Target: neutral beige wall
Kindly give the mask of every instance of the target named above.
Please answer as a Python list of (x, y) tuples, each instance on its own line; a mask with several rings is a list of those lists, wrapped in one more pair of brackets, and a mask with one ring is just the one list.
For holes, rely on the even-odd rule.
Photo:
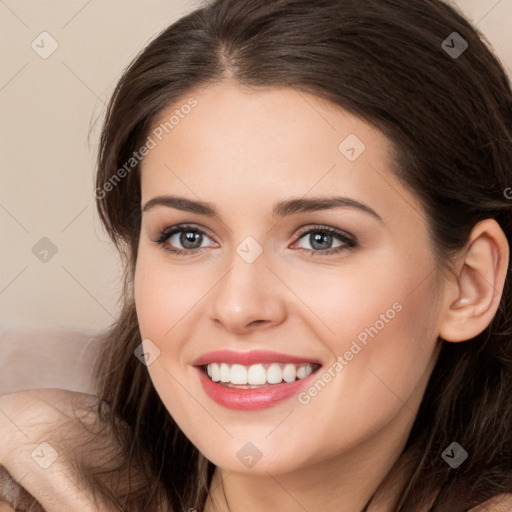
[[(50, 1), (34, 0), (1, 0), (0, 5), (0, 152), (1, 156), (0, 195), (0, 330), (31, 327), (71, 327), (88, 331), (104, 329), (116, 314), (119, 289), (117, 258), (100, 227), (94, 208), (92, 179), (98, 124), (91, 132), (91, 148), (87, 142), (88, 132), (93, 120), (102, 114), (105, 103), (122, 70), (150, 38), (174, 19), (195, 7), (197, 3), (184, 0), (115, 1), (111, 0)], [(457, 2), (484, 33), (508, 67), (512, 70), (512, 0), (462, 0)], [(58, 252), (46, 262), (41, 262), (31, 250), (44, 236), (52, 241)], [(50, 51), (52, 42), (46, 36), (37, 38), (45, 30), (58, 42), (58, 49), (45, 60), (31, 48), (32, 40), (39, 52)], [(47, 242), (42, 242), (38, 256), (44, 257)]]

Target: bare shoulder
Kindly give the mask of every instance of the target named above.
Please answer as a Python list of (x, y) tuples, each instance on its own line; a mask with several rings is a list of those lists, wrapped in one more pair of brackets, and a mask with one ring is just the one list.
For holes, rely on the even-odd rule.
[(472, 508), (470, 512), (510, 512), (512, 509), (512, 493), (498, 495), (478, 506), (474, 508)]

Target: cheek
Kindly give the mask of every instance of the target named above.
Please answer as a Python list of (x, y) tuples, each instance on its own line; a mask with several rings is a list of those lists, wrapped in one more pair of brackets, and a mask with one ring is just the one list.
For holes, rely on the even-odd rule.
[(186, 429), (187, 415), (183, 413), (189, 409), (188, 396), (180, 385), (182, 378), (181, 356), (187, 337), (183, 335), (183, 329), (191, 327), (187, 322), (187, 315), (200, 298), (200, 294), (197, 289), (197, 275), (195, 282), (192, 276), (187, 275), (186, 266), (168, 266), (160, 254), (140, 246), (134, 280), (134, 295), (139, 329), (143, 340), (151, 340), (151, 344), (144, 345), (144, 349), (159, 354), (147, 368), (151, 380), (163, 403), (175, 419), (185, 423)]
[(285, 282), (291, 284), (293, 296), (283, 288), (282, 296), (289, 299), (289, 310), (298, 316), (316, 331), (309, 337), (313, 342), (316, 337), (338, 353), (349, 348), (351, 340), (358, 339), (369, 348), (371, 340), (393, 331), (393, 342), (398, 344), (418, 336), (426, 329), (430, 331), (438, 310), (436, 296), (436, 284), (433, 278), (432, 263), (428, 255), (418, 254), (416, 258), (383, 251), (370, 257), (362, 257), (333, 267), (303, 268), (280, 268), (277, 272)]
[(383, 258), (381, 266), (376, 260), (362, 268), (342, 270), (315, 280), (304, 274), (295, 277), (294, 292), (308, 305), (309, 326), (316, 325), (313, 338), (320, 340), (330, 353), (331, 360), (329, 368), (335, 377), (325, 376), (333, 384), (327, 400), (334, 400), (356, 413), (363, 403), (368, 404), (372, 414), (384, 416), (408, 400), (418, 386), (423, 386), (430, 372), (438, 337), (439, 300), (438, 285), (429, 258), (395, 258), (391, 261)]
[(399, 280), (384, 281), (365, 298), (358, 295), (346, 303), (346, 310), (339, 314), (336, 330), (347, 334), (339, 337), (332, 349), (342, 356), (344, 368), (341, 372), (336, 395), (343, 403), (346, 409), (356, 414), (363, 404), (375, 426), (384, 421), (404, 406), (413, 412), (419, 404), (435, 360), (435, 352), (438, 335), (437, 323), (439, 311), (436, 299), (436, 286), (432, 279), (426, 279), (419, 285), (414, 273), (410, 276), (404, 273)]
[[(159, 340), (172, 336), (172, 331), (180, 328), (180, 321), (197, 305), (214, 282), (203, 272), (199, 278), (198, 270), (191, 265), (178, 265), (169, 263), (166, 258), (154, 250), (140, 247), (134, 281), (134, 292), (139, 326), (142, 337)], [(174, 345), (170, 344), (166, 349), (173, 349)]]

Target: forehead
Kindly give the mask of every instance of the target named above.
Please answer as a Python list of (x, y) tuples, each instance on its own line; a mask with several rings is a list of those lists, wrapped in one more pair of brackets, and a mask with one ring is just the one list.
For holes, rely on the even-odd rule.
[(154, 124), (151, 135), (155, 145), (143, 160), (141, 179), (143, 203), (155, 196), (166, 194), (180, 194), (193, 199), (199, 198), (221, 205), (236, 204), (247, 207), (273, 203), (272, 196), (277, 199), (309, 195), (341, 194), (370, 202), (377, 208), (386, 208), (396, 197), (399, 186), (391, 171), (393, 163), (390, 157), (391, 144), (381, 132), (359, 118), (323, 99), (289, 88), (248, 88), (230, 83), (223, 82), (208, 85), (205, 89), (191, 93), (164, 110)]

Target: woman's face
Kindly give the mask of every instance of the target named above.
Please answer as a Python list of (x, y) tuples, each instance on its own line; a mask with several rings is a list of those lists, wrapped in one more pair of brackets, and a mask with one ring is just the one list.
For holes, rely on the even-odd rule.
[[(163, 403), (188, 438), (217, 466), (233, 471), (277, 474), (338, 456), (379, 450), (379, 439), (399, 450), (413, 421), (435, 360), (443, 291), (431, 250), (425, 216), (416, 198), (394, 179), (389, 141), (375, 128), (324, 100), (290, 89), (247, 89), (225, 82), (211, 85), (167, 109), (155, 125), (141, 171), (143, 215), (135, 281), (135, 299), (149, 374)], [(201, 364), (210, 362), (211, 379)], [(240, 389), (247, 380), (257, 387)]]

